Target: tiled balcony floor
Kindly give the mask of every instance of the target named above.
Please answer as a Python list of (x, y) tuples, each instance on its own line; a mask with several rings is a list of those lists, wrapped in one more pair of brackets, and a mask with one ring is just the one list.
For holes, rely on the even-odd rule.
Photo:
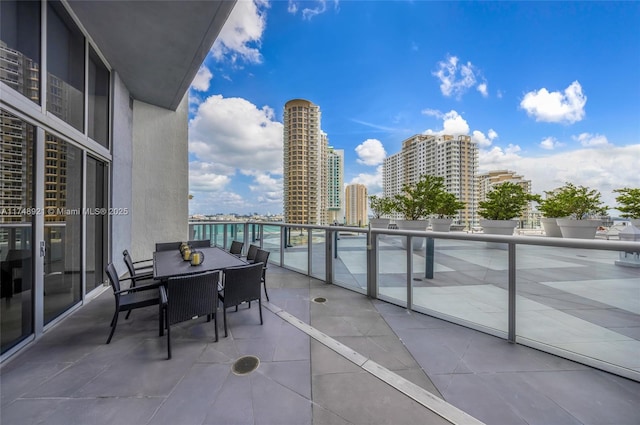
[[(236, 312), (229, 311), (230, 336), (213, 343), (213, 324), (199, 319), (172, 328), (173, 360), (166, 360), (166, 337), (157, 337), (157, 308), (135, 311), (126, 322), (123, 313), (111, 344), (105, 345), (114, 304), (110, 288), (48, 332), (42, 339), (2, 366), (0, 371), (1, 399), (0, 424), (13, 424), (297, 424), (441, 424), (450, 423), (395, 387), (405, 379), (487, 424), (639, 424), (640, 412), (640, 383), (622, 378), (441, 320), (422, 315), (271, 265), (267, 274), (271, 304), (264, 309), (265, 323), (260, 327), (256, 306)], [(231, 365), (239, 356), (256, 355), (261, 362), (257, 370), (243, 377), (232, 374)], [(318, 330), (353, 356), (367, 360), (364, 364), (339, 354), (314, 334)], [(386, 383), (373, 374), (367, 363), (380, 364), (391, 378)], [(294, 316), (313, 329), (310, 335), (282, 318)], [(321, 305), (310, 300), (324, 296), (328, 301)]]

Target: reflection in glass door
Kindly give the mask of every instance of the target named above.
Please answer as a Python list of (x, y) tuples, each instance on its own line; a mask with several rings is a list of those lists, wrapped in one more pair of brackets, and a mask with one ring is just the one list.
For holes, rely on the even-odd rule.
[(32, 230), (37, 212), (34, 208), (34, 183), (33, 178), (35, 127), (0, 109), (0, 304), (0, 325), (1, 353), (5, 353), (33, 333), (33, 266), (33, 251)]
[(107, 219), (106, 209), (107, 205), (106, 168), (105, 163), (88, 156), (86, 163), (86, 179), (87, 183), (86, 188), (86, 201), (87, 213), (85, 214), (86, 222), (86, 269), (85, 273), (86, 289), (87, 293), (100, 286), (106, 278), (104, 270), (106, 265)]
[(81, 242), (82, 208), (82, 151), (61, 139), (46, 133), (45, 140), (45, 169), (44, 173), (45, 185), (45, 221), (44, 236), (46, 247), (44, 267), (44, 323), (47, 324), (81, 300), (82, 291), (81, 284), (81, 256), (82, 246)]

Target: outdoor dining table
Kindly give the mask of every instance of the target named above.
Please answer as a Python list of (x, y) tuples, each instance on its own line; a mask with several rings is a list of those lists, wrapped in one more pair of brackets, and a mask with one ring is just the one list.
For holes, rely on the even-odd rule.
[(218, 247), (197, 248), (197, 250), (203, 253), (204, 259), (201, 265), (192, 266), (190, 261), (185, 261), (182, 256), (179, 250), (159, 251), (153, 253), (153, 274), (155, 279), (161, 280), (165, 280), (172, 277), (185, 276), (210, 271), (221, 271), (227, 268), (244, 265), (248, 264), (241, 259), (225, 250)]

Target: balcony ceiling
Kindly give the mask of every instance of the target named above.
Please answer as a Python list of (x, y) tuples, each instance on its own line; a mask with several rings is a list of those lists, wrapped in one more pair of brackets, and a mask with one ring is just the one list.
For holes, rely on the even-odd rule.
[(109, 63), (117, 72), (135, 99), (172, 110), (176, 109), (192, 81), (235, 4), (235, 0), (150, 1), (144, 0), (112, 1), (72, 0), (68, 3)]

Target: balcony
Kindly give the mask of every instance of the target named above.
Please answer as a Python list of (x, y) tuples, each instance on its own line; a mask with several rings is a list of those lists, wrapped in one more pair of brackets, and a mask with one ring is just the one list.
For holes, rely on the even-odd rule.
[[(214, 344), (212, 324), (199, 319), (172, 329), (173, 360), (166, 360), (166, 339), (157, 336), (157, 310), (135, 311), (129, 321), (121, 320), (111, 345), (104, 345), (114, 301), (109, 287), (1, 368), (2, 423), (166, 423), (222, 424), (233, 423), (373, 423), (602, 424), (635, 424), (640, 416), (638, 370), (638, 269), (614, 266), (620, 252), (604, 248), (630, 247), (615, 241), (556, 241), (535, 237), (514, 237), (500, 249), (486, 248), (487, 241), (499, 242), (500, 236), (428, 233), (434, 243), (421, 251), (406, 252), (401, 239), (426, 234), (418, 232), (382, 231), (345, 228), (253, 223), (192, 223), (191, 234), (225, 247), (234, 239), (258, 244), (271, 251), (267, 281), (271, 303), (266, 303), (264, 327), (259, 325), (255, 312), (229, 313), (231, 335)], [(233, 362), (242, 355), (256, 355), (261, 362), (257, 370), (243, 377), (230, 372)], [(616, 374), (593, 368), (583, 363), (591, 362)]]

